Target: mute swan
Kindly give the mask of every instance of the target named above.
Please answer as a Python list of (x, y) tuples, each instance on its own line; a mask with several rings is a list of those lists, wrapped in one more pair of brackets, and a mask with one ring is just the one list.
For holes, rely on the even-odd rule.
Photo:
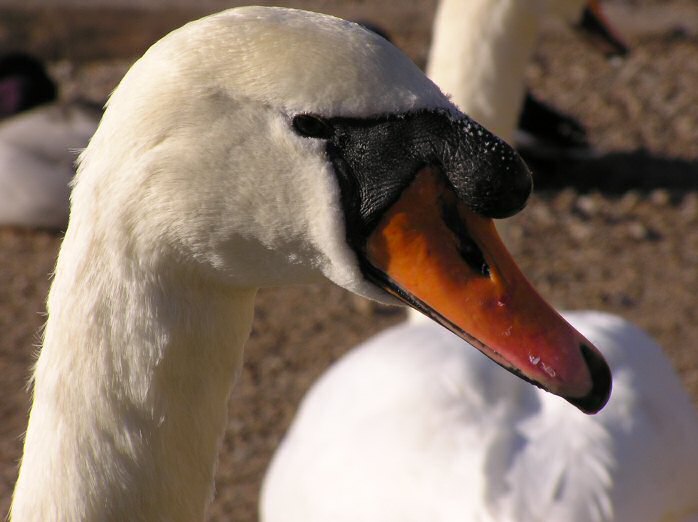
[(260, 508), (263, 522), (425, 521), (568, 522), (684, 522), (698, 518), (698, 416), (660, 347), (641, 331), (618, 317), (598, 312), (566, 312), (565, 319), (602, 349), (613, 371), (614, 391), (606, 408), (595, 416), (584, 416), (556, 398), (507, 375), (474, 351), (465, 349), (463, 341), (430, 323), (411, 321), (389, 329), (349, 352), (326, 372), (307, 393), (289, 431), (275, 455), (264, 480)]
[(84, 148), (97, 126), (98, 112), (83, 104), (48, 103), (56, 101), (56, 88), (39, 62), (25, 55), (9, 55), (0, 60), (0, 112), (5, 118), (0, 121), (0, 224), (62, 229), (67, 225), (70, 193), (69, 184), (73, 177), (77, 150)]
[(286, 9), (250, 7), (229, 10), (189, 24), (160, 40), (131, 68), (113, 94), (98, 129), (81, 157), (71, 202), (71, 215), (51, 287), (43, 345), (34, 373), (33, 402), (11, 512), (12, 521), (57, 520), (201, 520), (213, 492), (212, 479), (230, 391), (241, 366), (257, 287), (328, 279), (353, 292), (387, 302), (407, 302), (467, 338), (503, 366), (591, 413), (603, 407), (610, 391), (610, 371), (596, 348), (562, 320), (530, 287), (498, 239), (490, 218), (511, 215), (524, 205), (531, 189), (530, 173), (515, 153), (505, 144), (465, 116), (395, 47), (355, 24), (318, 14)]
[(627, 50), (623, 42), (607, 24), (597, 0), (440, 0), (434, 22), (433, 35), (428, 59), (427, 74), (444, 92), (451, 95), (452, 100), (461, 110), (508, 142), (512, 143), (524, 100), (525, 86), (525, 71), (534, 49), (542, 21), (548, 16), (559, 18), (571, 24), (584, 21), (587, 28), (593, 25), (596, 34), (601, 34), (613, 53), (621, 54)]

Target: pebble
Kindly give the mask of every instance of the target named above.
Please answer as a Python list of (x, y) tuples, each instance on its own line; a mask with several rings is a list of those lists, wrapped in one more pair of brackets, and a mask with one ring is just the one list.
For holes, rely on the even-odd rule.
[(628, 236), (637, 241), (645, 240), (649, 238), (649, 230), (644, 224), (637, 221), (627, 223), (627, 230)]
[(583, 195), (579, 197), (578, 196), (575, 206), (587, 218), (592, 216), (598, 213), (599, 207), (597, 199), (592, 195)]
[(628, 213), (636, 209), (641, 200), (641, 194), (636, 190), (628, 190), (620, 199), (619, 204), (619, 208), (622, 213)]
[(695, 192), (692, 192), (685, 194), (681, 203), (680, 208), (681, 215), (687, 219), (694, 220), (698, 218), (698, 194)]
[(593, 233), (593, 229), (591, 225), (583, 222), (576, 221), (572, 221), (569, 225), (569, 232), (571, 236), (575, 239), (579, 241), (583, 241), (591, 237)]
[(650, 194), (649, 200), (653, 205), (660, 206), (667, 206), (671, 202), (671, 198), (669, 192), (665, 189), (654, 189)]

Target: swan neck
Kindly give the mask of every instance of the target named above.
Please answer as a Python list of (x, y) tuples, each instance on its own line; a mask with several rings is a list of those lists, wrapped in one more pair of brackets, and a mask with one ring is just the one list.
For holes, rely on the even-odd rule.
[(42, 349), (34, 375), (34, 399), (25, 442), (24, 456), (13, 500), (12, 520), (202, 520), (212, 495), (216, 456), (226, 426), (228, 397), (242, 363), (243, 348), (251, 327), (255, 289), (229, 289), (162, 262), (144, 266), (114, 252), (101, 251), (93, 240), (85, 250), (69, 230), (62, 249), (48, 303), (49, 316)]
[(464, 112), (506, 141), (511, 142), (523, 100), (525, 68), (533, 52), (539, 31), (541, 13), (529, 1), (507, 0), (442, 0), (436, 14), (432, 44), (426, 73), (454, 102)]

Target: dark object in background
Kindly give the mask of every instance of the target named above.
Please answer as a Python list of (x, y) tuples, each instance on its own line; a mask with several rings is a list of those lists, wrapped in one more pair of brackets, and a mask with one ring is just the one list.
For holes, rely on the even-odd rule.
[(629, 53), (629, 48), (623, 39), (608, 21), (600, 7), (598, 2), (591, 2), (584, 10), (578, 28), (583, 35), (601, 52), (608, 58), (619, 57), (623, 57)]
[(527, 91), (518, 124), (516, 135), (516, 149), (525, 156), (542, 159), (551, 157), (584, 156), (594, 155), (588, 140), (586, 130), (577, 120), (536, 98), (531, 92)]
[(0, 118), (10, 116), (42, 104), (54, 101), (57, 97), (57, 87), (48, 75), (41, 62), (29, 55), (21, 53), (12, 53), (0, 57)]

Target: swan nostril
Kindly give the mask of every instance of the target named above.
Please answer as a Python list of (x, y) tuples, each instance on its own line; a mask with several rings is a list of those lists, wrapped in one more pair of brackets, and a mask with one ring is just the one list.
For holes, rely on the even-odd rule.
[(564, 398), (569, 402), (577, 407), (585, 413), (595, 413), (602, 409), (608, 401), (611, 392), (612, 384), (612, 379), (610, 370), (606, 362), (600, 354), (585, 344), (582, 343), (580, 347), (581, 352), (590, 372), (593, 384), (591, 390), (585, 397), (577, 398)]
[(463, 260), (476, 272), (485, 277), (491, 277), (490, 267), (486, 260), (482, 251), (472, 238), (459, 215), (456, 206), (440, 200), (441, 214), (445, 224), (453, 233), (456, 239), (458, 252)]

